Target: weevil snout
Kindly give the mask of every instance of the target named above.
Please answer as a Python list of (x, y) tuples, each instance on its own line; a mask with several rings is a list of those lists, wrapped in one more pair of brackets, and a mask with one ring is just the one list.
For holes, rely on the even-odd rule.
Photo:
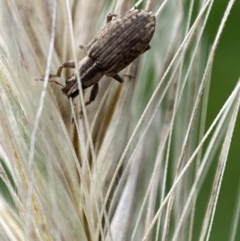
[(79, 93), (79, 90), (77, 80), (77, 71), (79, 74), (80, 80), (82, 85), (82, 89), (85, 89), (91, 86), (96, 85), (97, 85), (98, 82), (103, 76), (104, 75), (99, 65), (93, 61), (90, 57), (85, 57), (85, 58), (81, 60), (78, 64), (77, 68), (74, 72), (71, 77), (67, 78), (65, 81), (66, 85), (62, 88), (62, 92), (69, 98), (72, 97), (72, 98), (76, 97)]

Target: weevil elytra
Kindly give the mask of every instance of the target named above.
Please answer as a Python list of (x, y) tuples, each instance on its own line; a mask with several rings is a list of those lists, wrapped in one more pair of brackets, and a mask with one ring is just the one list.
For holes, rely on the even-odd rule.
[[(68, 98), (75, 98), (79, 93), (79, 89), (77, 81), (77, 73), (78, 71), (81, 80), (82, 88), (83, 89), (93, 86), (91, 92), (89, 100), (84, 104), (87, 105), (94, 101), (98, 93), (98, 81), (105, 75), (113, 78), (122, 84), (123, 79), (117, 74), (141, 54), (142, 54), (151, 48), (149, 44), (153, 36), (155, 29), (156, 20), (154, 14), (145, 10), (134, 9), (127, 12), (123, 15), (109, 14), (107, 17), (107, 23), (103, 29), (99, 31), (93, 39), (85, 46), (80, 46), (86, 54), (86, 57), (79, 62), (77, 68), (70, 77), (66, 79), (65, 86), (63, 86), (62, 91)], [(75, 68), (75, 64), (74, 61), (67, 61), (60, 66), (56, 75), (50, 75), (50, 77), (60, 77), (63, 68)]]

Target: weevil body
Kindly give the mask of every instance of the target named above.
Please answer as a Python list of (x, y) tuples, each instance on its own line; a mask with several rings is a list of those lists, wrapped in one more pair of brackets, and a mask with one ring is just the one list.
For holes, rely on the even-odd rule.
[[(80, 76), (83, 89), (93, 86), (90, 96), (90, 98), (86, 105), (90, 104), (95, 98), (98, 92), (98, 81), (105, 75), (111, 77), (122, 83), (123, 79), (117, 74), (141, 54), (150, 49), (149, 43), (151, 40), (155, 30), (156, 19), (154, 13), (143, 10), (134, 9), (123, 15), (110, 14), (107, 18), (107, 23), (105, 27), (97, 33), (95, 37), (85, 46), (79, 46), (85, 50), (86, 56), (83, 60), (79, 62), (77, 70)], [(75, 71), (71, 77), (66, 80), (66, 85), (62, 88), (62, 92), (69, 98), (75, 98), (79, 93), (77, 81), (77, 74)], [(75, 68), (75, 65), (73, 61), (68, 61), (60, 66), (56, 75), (51, 75), (51, 77), (59, 77), (63, 68)]]

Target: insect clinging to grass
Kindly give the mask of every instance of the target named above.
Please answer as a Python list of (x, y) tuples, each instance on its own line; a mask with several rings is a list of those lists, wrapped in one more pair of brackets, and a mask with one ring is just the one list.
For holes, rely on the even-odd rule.
[(98, 93), (99, 87), (98, 83), (103, 76), (111, 77), (121, 83), (124, 82), (122, 78), (118, 73), (127, 66), (140, 55), (151, 49), (149, 44), (155, 31), (156, 19), (154, 14), (145, 10), (134, 9), (129, 11), (122, 15), (110, 14), (107, 17), (107, 23), (103, 29), (99, 31), (93, 39), (86, 46), (80, 45), (80, 48), (83, 49), (86, 55), (76, 66), (74, 61), (68, 61), (62, 64), (55, 75), (50, 75), (50, 77), (61, 77), (62, 69), (65, 68), (76, 68), (70, 77), (66, 79), (65, 84), (62, 89), (62, 92), (69, 98), (75, 98), (79, 93), (79, 87), (77, 81), (77, 72), (79, 73), (82, 89), (92, 87), (89, 99), (84, 105), (87, 105), (94, 101)]

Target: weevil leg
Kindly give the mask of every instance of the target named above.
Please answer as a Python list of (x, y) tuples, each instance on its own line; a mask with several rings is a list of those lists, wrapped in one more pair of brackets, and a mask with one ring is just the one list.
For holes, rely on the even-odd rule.
[(90, 103), (94, 101), (99, 91), (99, 87), (98, 83), (94, 85), (91, 90), (90, 94), (89, 101), (86, 102), (85, 105), (86, 106), (90, 104)]
[(49, 78), (56, 77), (61, 77), (62, 69), (65, 68), (75, 68), (75, 62), (74, 60), (70, 60), (66, 62), (61, 65), (60, 66), (58, 69), (56, 74), (55, 75), (51, 75), (50, 73)]
[(124, 76), (130, 79), (131, 80), (135, 79), (135, 77), (131, 75), (124, 74)]
[(111, 77), (113, 78), (119, 82), (122, 83), (125, 81), (117, 74), (117, 75)]
[[(90, 94), (89, 101), (85, 102), (85, 106), (89, 105), (90, 103), (94, 101), (99, 91), (99, 87), (98, 83), (94, 85), (91, 90)], [(80, 112), (80, 118), (82, 117), (83, 113), (82, 109)]]
[(107, 23), (109, 23), (112, 19), (113, 17), (117, 17), (119, 15), (117, 14), (113, 14), (109, 13), (107, 17)]
[[(49, 77), (50, 78), (57, 77), (61, 77), (62, 69), (65, 68), (75, 68), (75, 64), (74, 60), (70, 60), (66, 62), (61, 65), (58, 69), (57, 73), (54, 75), (50, 74)], [(63, 85), (57, 81), (55, 80), (49, 80), (49, 82), (53, 82), (64, 87), (64, 85)], [(38, 78), (40, 79), (35, 79), (37, 80), (44, 81), (44, 78)]]
[(148, 46), (140, 53), (142, 54), (149, 50), (150, 48), (151, 50), (151, 47), (148, 43)]

